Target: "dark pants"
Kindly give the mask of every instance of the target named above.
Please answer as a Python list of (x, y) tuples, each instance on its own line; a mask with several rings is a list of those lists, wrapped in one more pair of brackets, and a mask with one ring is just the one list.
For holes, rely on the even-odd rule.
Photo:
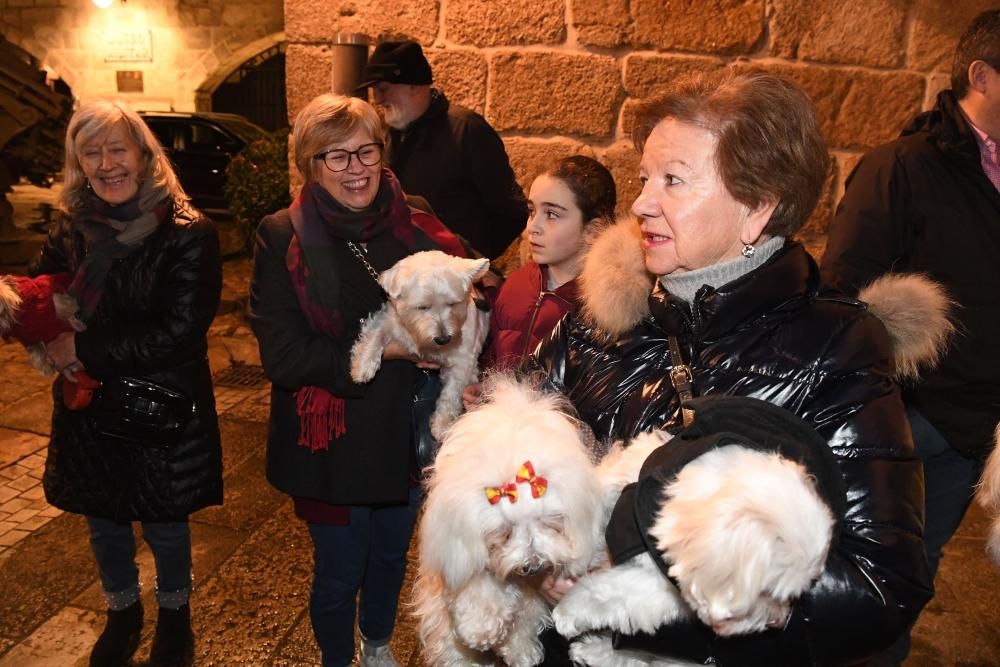
[[(965, 458), (949, 445), (942, 435), (915, 409), (908, 407), (908, 413), (916, 451), (924, 464), (925, 490), (925, 522), (924, 539), (931, 575), (935, 576), (946, 545), (958, 528), (973, 498), (975, 486), (981, 473), (981, 468), (977, 461)], [(900, 665), (910, 652), (910, 628), (886, 651), (870, 663), (870, 667)]]
[(351, 507), (350, 524), (343, 526), (310, 523), (309, 528), (314, 545), (314, 574), (310, 602), (310, 612), (314, 635), (321, 649), (323, 667), (344, 667), (351, 664), (355, 653), (354, 631), (357, 606), (359, 632), (374, 645), (387, 643), (392, 633), (407, 563), (407, 553), (420, 501), (420, 487), (414, 487), (411, 491), (409, 504), (377, 507)]
[[(136, 548), (133, 526), (130, 522), (123, 523), (87, 516), (87, 520), (90, 530), (90, 542), (97, 563), (102, 584), (110, 609), (122, 609), (138, 599), (139, 587), (139, 573), (135, 562)], [(157, 572), (157, 595), (160, 606), (176, 609), (186, 603), (191, 589), (192, 567), (191, 542), (189, 524), (185, 522), (160, 523), (142, 522), (142, 537), (152, 550)]]

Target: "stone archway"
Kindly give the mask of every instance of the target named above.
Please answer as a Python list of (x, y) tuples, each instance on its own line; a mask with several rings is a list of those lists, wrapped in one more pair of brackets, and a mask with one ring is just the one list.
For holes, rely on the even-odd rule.
[(234, 51), (225, 58), (219, 58), (219, 65), (205, 77), (195, 91), (195, 108), (199, 111), (212, 111), (212, 94), (242, 65), (256, 56), (278, 46), (283, 46), (286, 42), (285, 32), (276, 32), (249, 43)]

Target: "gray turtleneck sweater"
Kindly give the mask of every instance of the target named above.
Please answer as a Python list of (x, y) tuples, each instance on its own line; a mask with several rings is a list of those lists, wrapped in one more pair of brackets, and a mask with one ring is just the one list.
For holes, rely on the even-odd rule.
[(716, 289), (758, 268), (774, 255), (785, 244), (785, 237), (776, 236), (755, 247), (755, 252), (750, 258), (739, 257), (695, 270), (665, 275), (659, 278), (662, 285), (670, 294), (688, 303), (692, 302), (695, 295), (701, 287), (706, 285)]

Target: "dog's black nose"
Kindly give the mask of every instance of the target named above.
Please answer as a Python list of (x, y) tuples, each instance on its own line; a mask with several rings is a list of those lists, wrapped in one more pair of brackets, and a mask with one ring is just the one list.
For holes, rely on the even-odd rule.
[(450, 342), (453, 336), (447, 335), (437, 336), (433, 339), (434, 343), (440, 346), (444, 346)]
[(538, 562), (522, 564), (517, 570), (517, 571), (520, 576), (529, 577), (539, 574), (545, 570), (544, 563)]

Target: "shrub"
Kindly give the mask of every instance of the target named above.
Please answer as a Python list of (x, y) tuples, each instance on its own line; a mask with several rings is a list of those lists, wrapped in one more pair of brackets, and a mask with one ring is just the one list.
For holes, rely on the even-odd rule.
[(245, 248), (249, 248), (261, 218), (290, 204), (287, 152), (288, 132), (277, 132), (270, 138), (253, 141), (231, 160), (226, 174), (225, 195), (229, 204), (230, 211), (242, 234)]

